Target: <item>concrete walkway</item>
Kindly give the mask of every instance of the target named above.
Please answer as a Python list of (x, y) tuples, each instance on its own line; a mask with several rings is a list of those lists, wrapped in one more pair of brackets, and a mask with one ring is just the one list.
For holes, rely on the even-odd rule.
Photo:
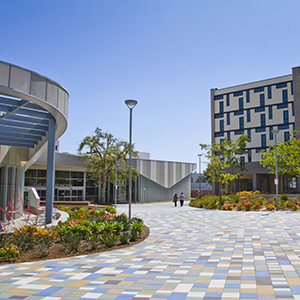
[[(75, 299), (133, 299), (137, 300), (154, 299), (180, 300), (185, 299), (204, 299), (208, 300), (221, 299), (300, 299), (300, 214), (296, 212), (239, 212), (211, 211), (191, 208), (186, 204), (182, 207), (174, 207), (172, 202), (162, 203), (132, 205), (132, 215), (142, 218), (150, 229), (150, 236), (141, 243), (125, 249), (64, 259), (0, 266), (0, 299), (39, 299), (52, 300)], [(118, 205), (118, 213), (128, 212), (128, 205)]]

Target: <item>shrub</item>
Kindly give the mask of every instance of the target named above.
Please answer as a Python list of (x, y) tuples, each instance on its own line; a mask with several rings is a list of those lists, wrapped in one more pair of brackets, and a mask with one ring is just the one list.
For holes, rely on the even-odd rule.
[(267, 210), (272, 211), (274, 211), (276, 208), (274, 204), (275, 203), (271, 203), (267, 205)]
[(8, 244), (7, 246), (0, 248), (0, 260), (6, 262), (12, 262), (18, 257), (21, 255), (21, 251), (17, 246), (12, 244)]
[(252, 206), (253, 205), (251, 201), (246, 201), (248, 202), (244, 202), (243, 205), (246, 211), (250, 211)]
[(286, 194), (282, 194), (280, 198), (282, 201), (287, 201), (288, 200), (288, 196)]
[(102, 240), (100, 234), (96, 233), (89, 232), (86, 236), (86, 240), (90, 248), (90, 249), (95, 250), (99, 244), (100, 244)]
[(123, 225), (123, 230), (125, 231), (129, 230), (129, 220), (126, 214), (124, 213), (122, 213), (122, 214), (115, 217), (115, 221), (121, 222)]
[(130, 241), (131, 237), (130, 233), (126, 232), (124, 232), (120, 234), (120, 240), (121, 244), (128, 244)]
[(104, 233), (101, 235), (101, 239), (103, 242), (107, 247), (111, 247), (115, 245), (118, 239), (118, 236), (116, 234), (112, 233)]
[(82, 239), (82, 232), (78, 224), (75, 224), (71, 222), (65, 222), (67, 223), (63, 223), (59, 224), (56, 228), (58, 236), (66, 248), (69, 253), (74, 253), (78, 252), (79, 246)]
[(105, 207), (105, 211), (106, 211), (111, 214), (116, 214), (117, 212), (115, 208), (111, 206), (107, 206)]
[(40, 258), (45, 257), (49, 255), (51, 245), (54, 243), (53, 231), (51, 230), (39, 228), (36, 229), (38, 230), (34, 233), (36, 245), (37, 245), (37, 250)]
[(243, 207), (243, 204), (239, 202), (238, 204), (237, 202), (237, 206), (236, 206), (238, 211), (242, 211)]
[(132, 229), (136, 230), (139, 234), (144, 230), (144, 226), (143, 222), (141, 222), (135, 221), (137, 222), (133, 222), (131, 226)]
[(230, 203), (226, 204), (225, 203), (222, 207), (222, 210), (227, 210), (232, 211), (233, 209), (233, 205)]
[(229, 198), (232, 202), (237, 203), (235, 204), (239, 203), (239, 197), (236, 195), (230, 195)]
[(130, 239), (131, 241), (135, 241), (139, 238), (140, 234), (136, 229), (132, 228), (131, 227), (130, 234)]
[(286, 206), (290, 208), (291, 209), (292, 209), (294, 205), (292, 201), (287, 201), (286, 204)]
[(260, 202), (258, 202), (254, 204), (254, 210), (258, 211), (259, 210), (263, 207), (262, 206)]
[(13, 243), (23, 251), (26, 251), (33, 248), (35, 245), (36, 241), (35, 236), (36, 231), (37, 233), (37, 227), (33, 225), (27, 225), (13, 232)]

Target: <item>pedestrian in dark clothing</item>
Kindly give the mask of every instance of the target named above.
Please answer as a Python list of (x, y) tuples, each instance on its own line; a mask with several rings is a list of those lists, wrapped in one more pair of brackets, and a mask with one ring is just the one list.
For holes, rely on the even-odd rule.
[(180, 204), (182, 208), (184, 202), (184, 198), (185, 198), (183, 193), (181, 193), (179, 197), (180, 201)]
[(177, 205), (178, 197), (176, 193), (173, 197), (173, 201), (175, 205), (176, 208)]

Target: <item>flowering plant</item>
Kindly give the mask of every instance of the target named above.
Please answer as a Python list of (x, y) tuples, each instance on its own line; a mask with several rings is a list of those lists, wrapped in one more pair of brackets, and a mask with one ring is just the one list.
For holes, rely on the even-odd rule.
[(275, 209), (275, 207), (274, 203), (271, 203), (267, 205), (267, 210), (272, 211), (276, 210)]
[(15, 260), (15, 259), (21, 255), (21, 253), (20, 249), (16, 246), (12, 244), (8, 244), (7, 246), (0, 248), (0, 260), (2, 261), (6, 261), (11, 262)]
[(256, 209), (256, 211), (261, 209), (262, 207), (262, 206), (258, 201), (256, 204), (255, 202), (254, 209), (255, 211)]
[(244, 202), (243, 205), (244, 206), (246, 211), (250, 211), (250, 210), (252, 206), (252, 202), (250, 201), (246, 201), (248, 202)]

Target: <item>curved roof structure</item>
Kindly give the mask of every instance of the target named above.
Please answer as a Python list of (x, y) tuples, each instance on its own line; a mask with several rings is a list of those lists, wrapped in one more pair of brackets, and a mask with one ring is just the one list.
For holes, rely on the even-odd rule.
[[(3, 164), (22, 166), (26, 169), (31, 166), (46, 149), (47, 145), (49, 125), (49, 119), (55, 118), (55, 139), (58, 139), (65, 131), (67, 127), (67, 123), (68, 101), (69, 95), (66, 89), (54, 81), (37, 73), (5, 62), (0, 61), (0, 163)], [(13, 159), (17, 156), (20, 159)]]

